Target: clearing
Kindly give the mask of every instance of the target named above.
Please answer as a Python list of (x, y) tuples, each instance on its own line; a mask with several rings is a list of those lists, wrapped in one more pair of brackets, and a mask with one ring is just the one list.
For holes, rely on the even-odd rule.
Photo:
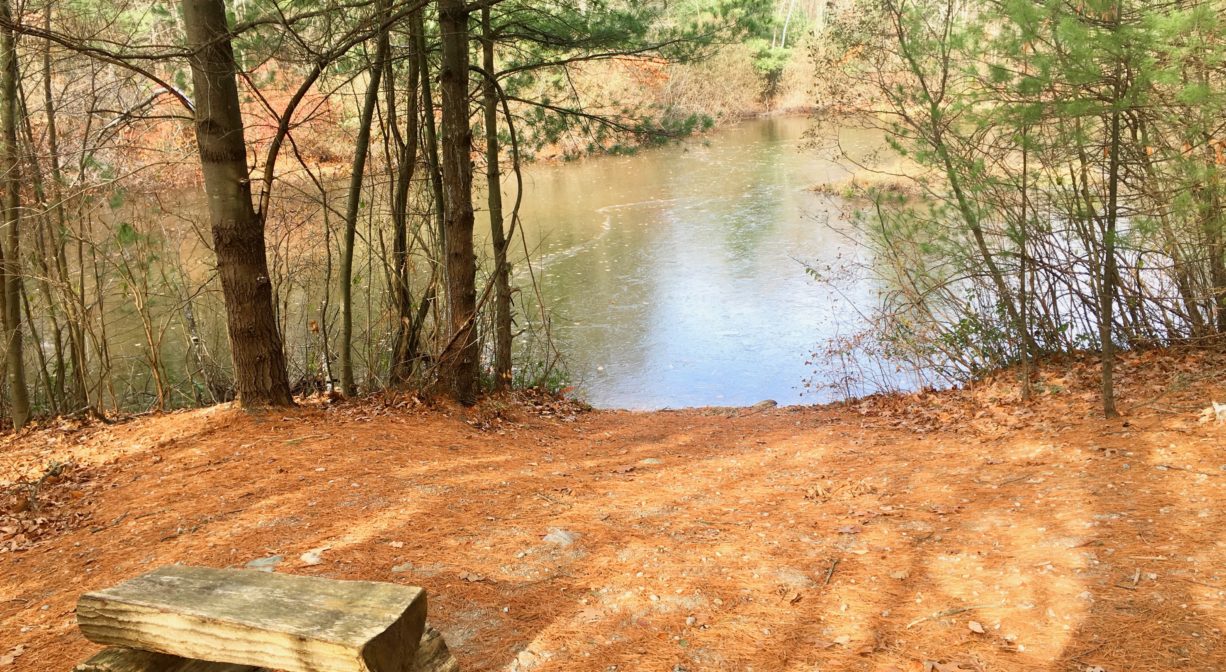
[[(963, 391), (877, 398), (829, 407), (658, 412), (580, 412), (565, 403), (491, 400), (467, 411), (408, 402), (308, 403), (290, 412), (251, 416), (225, 407), (139, 418), (112, 426), (59, 424), (23, 433), (0, 444), (0, 640), (0, 670), (64, 670), (96, 649), (76, 631), (73, 610), (77, 595), (170, 562), (238, 568), (260, 558), (281, 572), (421, 585), (429, 590), (431, 618), (467, 670), (690, 670), (1107, 670), (1226, 670), (1226, 530), (1222, 504), (1226, 490), (1226, 427), (1199, 411), (1223, 395), (1221, 354), (1127, 354), (1119, 372), (1123, 420), (1104, 421), (1097, 416), (1094, 365), (1075, 362), (1045, 368), (1037, 399), (1023, 404), (1004, 377)], [(37, 487), (38, 510), (22, 511), (30, 488), (53, 460), (68, 465)]]

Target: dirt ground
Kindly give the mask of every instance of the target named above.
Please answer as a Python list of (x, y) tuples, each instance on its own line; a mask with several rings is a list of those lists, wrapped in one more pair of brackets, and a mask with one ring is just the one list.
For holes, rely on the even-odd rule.
[[(232, 567), (279, 555), (278, 572), (422, 585), (429, 591), (430, 615), (467, 671), (930, 670), (1150, 671), (1226, 669), (1226, 525), (1226, 426), (1200, 412), (1211, 400), (1226, 401), (1221, 355), (1132, 354), (1120, 369), (1122, 420), (1104, 421), (1096, 414), (1093, 365), (1075, 362), (1046, 369), (1034, 401), (1020, 403), (1014, 382), (1003, 377), (964, 391), (879, 398), (830, 407), (634, 413), (578, 412), (561, 403), (490, 401), (467, 411), (407, 402), (306, 403), (291, 412), (251, 415), (226, 407), (146, 417), (111, 426), (53, 425), (2, 440), (0, 478), (9, 495), (0, 519), (0, 670), (65, 670), (97, 649), (76, 632), (73, 609), (77, 595), (170, 562)], [(52, 460), (68, 465), (37, 487), (38, 511), (18, 511)]]

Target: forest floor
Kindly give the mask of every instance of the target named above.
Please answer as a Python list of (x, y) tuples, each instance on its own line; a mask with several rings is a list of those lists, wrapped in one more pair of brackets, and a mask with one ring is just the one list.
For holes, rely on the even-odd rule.
[[(1095, 395), (1096, 367), (1084, 361), (1046, 367), (1035, 399), (1019, 402), (1015, 382), (1003, 376), (961, 391), (881, 397), (827, 407), (587, 413), (560, 402), (489, 400), (472, 409), (403, 402), (305, 403), (291, 411), (252, 415), (225, 407), (141, 417), (111, 426), (55, 424), (0, 441), (0, 480), (9, 492), (0, 514), (0, 670), (64, 670), (97, 649), (76, 632), (73, 609), (77, 595), (171, 562), (238, 568), (258, 560), (280, 572), (422, 585), (430, 592), (430, 621), (442, 631), (465, 671), (932, 670), (1060, 670), (1121, 672), (1226, 669), (1226, 426), (1201, 409), (1226, 398), (1226, 356), (1196, 353), (1127, 355), (1119, 371), (1123, 419), (1101, 420)], [(30, 488), (53, 460), (67, 465), (37, 488), (38, 511), (22, 511)]]

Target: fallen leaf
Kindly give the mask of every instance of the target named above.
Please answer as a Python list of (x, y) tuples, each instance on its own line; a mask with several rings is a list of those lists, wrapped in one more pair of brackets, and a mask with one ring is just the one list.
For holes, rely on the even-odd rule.
[(985, 632), (983, 625), (976, 621), (969, 621), (968, 626), (969, 630), (975, 633), (980, 634), (984, 634)]

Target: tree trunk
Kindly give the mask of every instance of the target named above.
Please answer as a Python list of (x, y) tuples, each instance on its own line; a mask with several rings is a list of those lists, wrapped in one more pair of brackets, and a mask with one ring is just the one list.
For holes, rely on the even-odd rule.
[(469, 10), (463, 0), (438, 0), (442, 52), (440, 82), (442, 101), (442, 168), (444, 188), (444, 239), (447, 303), (447, 342), (441, 357), (440, 380), (445, 391), (457, 401), (467, 404), (475, 403), (478, 384), (478, 345), (475, 337), (476, 299), (475, 275), (476, 263), (473, 238), (474, 212), (472, 201), (472, 131), (469, 118), (468, 35)]
[(786, 48), (790, 24), (797, 0), (790, 0), (784, 22), (780, 44), (780, 48)]
[[(1110, 419), (1119, 415), (1115, 405), (1114, 388), (1115, 348), (1113, 340), (1113, 314), (1115, 291), (1118, 284), (1118, 273), (1115, 254), (1115, 241), (1119, 211), (1118, 195), (1120, 179), (1121, 113), (1119, 107), (1123, 101), (1125, 68), (1116, 65), (1114, 76), (1112, 103), (1115, 109), (1111, 111), (1107, 184), (1108, 190), (1103, 241), (1103, 262), (1100, 300), (1099, 333), (1101, 352), (1101, 392), (1104, 415)], [(1122, 13), (1116, 5), (1115, 28), (1118, 32)]]
[(11, 10), (8, 0), (0, 0), (0, 25), (4, 26), (0, 35), (0, 122), (4, 146), (0, 150), (0, 171), (3, 175), (3, 219), (4, 235), (0, 245), (0, 275), (3, 285), (0, 304), (5, 334), (7, 375), (9, 386), (11, 417), (15, 430), (22, 427), (29, 421), (30, 409), (24, 363), (21, 310), (22, 284), (20, 262), (20, 163), (17, 140), (17, 94), (18, 66)]
[[(396, 328), (389, 371), (389, 381), (392, 386), (402, 386), (408, 383), (412, 375), (413, 362), (416, 357), (414, 326), (408, 267), (408, 201), (412, 179), (416, 166), (420, 130), (418, 97), (420, 93), (420, 61), (416, 54), (418, 22), (414, 20), (410, 25), (413, 56), (409, 59), (408, 90), (404, 96), (407, 103), (405, 140), (401, 143), (392, 208), (393, 229), (393, 300), (396, 318)], [(389, 126), (396, 123), (393, 114), (397, 99), (389, 94)], [(389, 73), (389, 92), (392, 80)]]
[(495, 75), (494, 39), (491, 23), (490, 10), (487, 6), (482, 9), (481, 20), (482, 29), (483, 69), (486, 75), (483, 81), (483, 97), (486, 149), (488, 205), (494, 260), (494, 295), (495, 305), (494, 328), (494, 390), (504, 390), (510, 386), (512, 373), (512, 332), (510, 270), (508, 259), (508, 242), (505, 235), (499, 156), (498, 122), (499, 98), (496, 83), (492, 79)]
[(421, 81), (421, 98), (423, 110), (425, 150), (434, 202), (435, 227), (441, 258), (445, 235), (446, 200), (444, 196), (440, 154), (435, 117), (436, 108), (434, 103), (422, 11), (414, 13), (414, 30), (416, 31), (417, 51)]
[(183, 18), (190, 49), (195, 99), (196, 134), (210, 212), (213, 240), (226, 310), (238, 398), (242, 407), (287, 406), (292, 404), (281, 338), (275, 318), (264, 237), (264, 224), (253, 208), (243, 126), (235, 76), (236, 70), (223, 0), (182, 0)]
[[(84, 326), (85, 314), (80, 294), (74, 291), (70, 277), (66, 249), (67, 217), (65, 211), (63, 191), (64, 180), (61, 167), (58, 142), (57, 114), (52, 87), (51, 41), (45, 41), (43, 55), (43, 94), (45, 111), (50, 173), (50, 196), (54, 204), (55, 222), (51, 238), (59, 288), (65, 298), (69, 352), (73, 373), (72, 383), (67, 395), (67, 407), (73, 411), (89, 406)], [(44, 29), (50, 33), (52, 8), (50, 4), (45, 8)]]
[[(375, 58), (370, 69), (369, 79), (355, 143), (355, 153), (351, 172), (345, 221), (344, 240), (340, 265), (341, 339), (340, 346), (341, 388), (345, 395), (354, 395), (356, 391), (352, 360), (352, 267), (357, 219), (361, 196), (364, 171), (369, 148), (372, 121), (388, 46), (387, 30), (382, 30), (378, 36)], [(384, 13), (381, 5), (378, 14), (382, 17)]]

